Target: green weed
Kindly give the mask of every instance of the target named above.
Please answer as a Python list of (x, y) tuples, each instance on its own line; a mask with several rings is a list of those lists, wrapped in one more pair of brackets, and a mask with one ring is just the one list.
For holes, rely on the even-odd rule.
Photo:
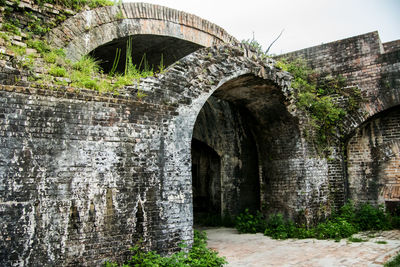
[(384, 264), (384, 267), (399, 267), (400, 265), (400, 252), (398, 255), (388, 262)]
[[(161, 267), (178, 266), (182, 267), (197, 266), (213, 266), (217, 267), (225, 265), (227, 263), (225, 258), (218, 256), (218, 253), (212, 250), (207, 248), (207, 238), (205, 232), (194, 231), (194, 242), (192, 247), (189, 252), (185, 252), (186, 245), (181, 245), (182, 250), (169, 256), (164, 257), (153, 251), (145, 252), (141, 249), (140, 245), (137, 245), (131, 249), (133, 255), (131, 257), (126, 264), (122, 265), (125, 267), (136, 266), (156, 266)], [(115, 263), (106, 262), (105, 267), (114, 267), (119, 266)]]
[(359, 242), (364, 242), (368, 241), (368, 239), (364, 239), (355, 237), (353, 237), (352, 236), (347, 239), (349, 240), (347, 241), (356, 243)]
[(369, 204), (363, 204), (358, 207), (356, 207), (350, 202), (343, 206), (327, 220), (316, 225), (316, 226), (309, 228), (303, 225), (297, 225), (293, 222), (289, 220), (285, 220), (282, 214), (272, 214), (266, 221), (261, 214), (255, 215), (250, 214), (247, 210), (237, 217), (236, 227), (239, 232), (248, 233), (262, 232), (266, 235), (276, 239), (297, 238), (305, 238), (332, 239), (339, 240), (343, 238), (348, 238), (352, 242), (361, 242), (351, 236), (359, 231), (374, 230), (387, 230), (397, 227), (397, 220), (400, 216), (393, 216), (385, 213), (381, 206), (375, 207)]
[(49, 74), (55, 77), (66, 77), (67, 75), (67, 71), (64, 67), (60, 67), (56, 65), (52, 65), (49, 70)]
[(242, 213), (238, 216), (236, 218), (236, 224), (235, 226), (237, 230), (241, 233), (252, 233), (263, 232), (266, 227), (266, 222), (261, 212), (257, 212), (256, 214), (251, 214), (248, 209), (245, 209), (244, 213)]

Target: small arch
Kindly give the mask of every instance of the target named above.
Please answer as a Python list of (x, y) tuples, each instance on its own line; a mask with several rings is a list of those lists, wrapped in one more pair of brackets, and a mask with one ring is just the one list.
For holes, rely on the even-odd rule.
[(399, 205), (400, 201), (400, 173), (399, 169), (400, 155), (400, 130), (398, 124), (400, 117), (400, 105), (397, 105), (372, 116), (352, 132), (346, 142), (347, 172), (347, 186), (348, 198), (357, 203), (364, 203), (369, 202), (375, 204), (387, 204), (389, 209), (393, 206)]
[(47, 37), (48, 41), (57, 47), (65, 49), (68, 58), (76, 60), (97, 48), (112, 41), (134, 35), (156, 35), (174, 38), (182, 40), (204, 47), (225, 43), (238, 43), (236, 39), (230, 35), (224, 30), (218, 26), (194, 15), (162, 6), (144, 3), (122, 3), (124, 4), (97, 8), (79, 13), (63, 22), (61, 25), (51, 30)]
[(384, 90), (386, 91), (377, 91), (379, 95), (369, 97), (369, 101), (361, 103), (361, 107), (357, 111), (350, 114), (344, 119), (343, 124), (344, 134), (344, 139), (349, 139), (356, 129), (360, 127), (366, 122), (372, 119), (379, 114), (397, 106), (400, 105), (400, 90), (394, 87)]

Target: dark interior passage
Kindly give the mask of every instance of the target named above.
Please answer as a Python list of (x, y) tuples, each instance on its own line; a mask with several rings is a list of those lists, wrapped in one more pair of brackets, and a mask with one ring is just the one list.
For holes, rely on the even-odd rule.
[(98, 60), (99, 60), (102, 68), (105, 73), (109, 73), (113, 66), (117, 48), (121, 49), (120, 59), (118, 65), (117, 72), (124, 73), (126, 53), (126, 46), (129, 37), (132, 41), (132, 57), (134, 65), (138, 68), (144, 69), (146, 63), (151, 70), (158, 71), (158, 67), (162, 64), (166, 67), (172, 64), (183, 57), (203, 47), (202, 46), (188, 41), (172, 37), (155, 35), (132, 35), (134, 36), (117, 39), (103, 45), (97, 48), (89, 54)]
[(204, 214), (220, 214), (221, 210), (221, 190), (220, 167), (220, 158), (215, 151), (204, 143), (194, 139), (192, 141), (192, 178), (193, 200), (193, 205), (194, 213), (199, 215)]
[[(298, 196), (290, 191), (294, 184), (291, 179), (299, 176), (289, 167), (291, 163), (290, 157), (298, 157), (299, 152), (297, 142), (300, 139), (296, 121), (286, 109), (285, 100), (281, 91), (272, 81), (267, 81), (252, 75), (243, 75), (224, 84), (207, 100), (197, 117), (193, 132), (193, 138), (202, 142), (215, 151), (220, 157), (220, 177), (215, 176), (215, 179), (220, 179), (220, 186), (210, 190), (220, 190), (220, 209), (215, 209), (216, 202), (211, 199), (201, 202), (209, 207), (206, 212), (220, 212), (221, 216), (228, 215), (233, 217), (247, 209), (254, 213), (262, 208), (262, 212), (266, 215), (279, 212), (288, 217), (293, 216), (290, 212), (288, 207), (296, 204)], [(192, 152), (193, 166), (193, 183), (197, 183), (198, 169), (194, 152)], [(195, 218), (196, 222), (196, 209), (200, 206), (194, 198)], [(211, 197), (204, 193), (203, 197)], [(195, 191), (193, 196), (198, 196)]]
[[(250, 121), (254, 121), (249, 112), (245, 107), (211, 96), (204, 105), (197, 118), (194, 129), (192, 143), (192, 166), (194, 210), (195, 222), (199, 215), (204, 216), (204, 212), (208, 215), (223, 216), (228, 215), (235, 216), (247, 208), (253, 211), (260, 210), (260, 191), (258, 159), (256, 142), (251, 130)], [(209, 193), (199, 190), (200, 188), (206, 189)]]

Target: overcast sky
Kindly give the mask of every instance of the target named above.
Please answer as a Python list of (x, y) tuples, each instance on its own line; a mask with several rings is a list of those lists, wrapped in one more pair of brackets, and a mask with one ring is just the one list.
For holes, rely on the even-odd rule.
[[(279, 54), (329, 42), (373, 31), (378, 30), (382, 42), (400, 39), (400, 0), (263, 0), (151, 0), (142, 0), (145, 2), (162, 5), (191, 13), (208, 20), (220, 26), (239, 40), (251, 39), (254, 31), (255, 38), (263, 45), (264, 49), (279, 35), (280, 31), (284, 29), (283, 35), (273, 46), (269, 52)], [(132, 2), (127, 0), (123, 1)]]

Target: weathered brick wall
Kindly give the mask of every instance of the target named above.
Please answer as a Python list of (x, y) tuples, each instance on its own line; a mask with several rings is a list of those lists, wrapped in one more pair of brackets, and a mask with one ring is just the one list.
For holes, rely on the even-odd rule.
[[(340, 205), (346, 198), (346, 168), (345, 154), (340, 143), (347, 143), (347, 137), (352, 135), (353, 131), (369, 118), (383, 111), (396, 106), (400, 104), (400, 59), (399, 40), (382, 44), (376, 31), (369, 33), (297, 51), (280, 56), (278, 57), (302, 57), (306, 59), (312, 68), (324, 74), (339, 75), (346, 77), (348, 86), (357, 86), (361, 91), (364, 102), (359, 110), (348, 115), (344, 122), (344, 130), (343, 137), (333, 149), (328, 166), (331, 195), (335, 203)], [(367, 155), (362, 159), (366, 162), (373, 160)]]
[[(2, 257), (1, 265), (98, 265), (106, 259), (123, 261), (129, 248), (142, 238), (145, 248), (166, 252), (175, 251), (180, 242), (185, 241), (191, 244), (193, 231), (190, 146), (194, 124), (202, 106), (212, 93), (229, 81), (245, 76), (257, 77), (259, 85), (265, 80), (267, 85), (272, 83), (288, 105), (292, 102), (288, 75), (273, 67), (273, 60), (263, 61), (245, 47), (220, 46), (201, 50), (183, 59), (157, 78), (153, 77), (142, 81), (141, 88), (147, 95), (141, 102), (136, 100), (134, 88), (128, 88), (119, 96), (115, 96), (68, 88), (56, 90), (6, 86), (1, 86), (1, 146), (0, 190)], [(257, 88), (249, 87), (250, 91)]]
[(349, 139), (347, 147), (348, 169), (348, 183), (350, 198), (356, 202), (368, 202), (380, 204), (385, 204), (385, 201), (400, 201), (400, 127), (399, 123), (400, 119), (400, 110), (397, 106), (397, 108), (389, 110), (370, 120), (355, 131), (355, 134)]
[[(26, 48), (26, 54), (38, 54), (36, 50), (27, 47), (26, 43), (28, 39), (32, 39), (36, 37), (40, 37), (40, 33), (34, 34), (33, 25), (43, 28), (43, 34), (48, 29), (57, 25), (65, 19), (74, 15), (74, 11), (54, 5), (46, 3), (43, 6), (37, 5), (32, 0), (23, 0), (19, 1), (5, 1), (4, 6), (0, 6), (0, 31), (2, 28), (4, 23), (13, 23), (11, 24), (18, 26), (20, 33), (14, 34), (8, 32), (4, 34), (9, 37), (11, 46)], [(16, 59), (17, 57), (16, 53), (7, 46), (7, 43), (1, 36), (0, 41), (0, 84), (19, 85), (27, 86), (28, 76), (32, 75), (33, 73), (21, 68), (18, 64)], [(41, 68), (36, 70), (39, 73), (43, 71)], [(36, 61), (44, 61), (37, 57)]]
[[(273, 59), (263, 59), (245, 46), (234, 47), (227, 45), (203, 49), (189, 55), (170, 67), (166, 73), (141, 81), (140, 88), (148, 95), (139, 102), (135, 96), (135, 86), (125, 88), (119, 96), (103, 95), (83, 90), (77, 91), (66, 87), (53, 90), (36, 89), (26, 80), (18, 81), (23, 87), (2, 86), (0, 93), (0, 144), (2, 148), (0, 158), (0, 240), (2, 265), (98, 265), (106, 259), (124, 261), (129, 248), (142, 238), (144, 247), (166, 253), (177, 250), (180, 242), (192, 242), (193, 211), (191, 165), (191, 144), (193, 136), (205, 142), (223, 157), (225, 153), (238, 159), (226, 160), (222, 167), (226, 174), (224, 200), (235, 204), (226, 204), (226, 209), (237, 209), (244, 172), (230, 169), (243, 163), (239, 159), (247, 153), (242, 147), (256, 144), (259, 176), (261, 190), (260, 203), (265, 212), (283, 212), (286, 216), (295, 217), (301, 212), (308, 223), (329, 213), (332, 204), (340, 205), (345, 199), (346, 170), (344, 153), (341, 142), (334, 146), (329, 160), (317, 154), (313, 146), (304, 140), (304, 116), (295, 109), (289, 75), (275, 68)], [(346, 75), (350, 84), (360, 87), (366, 102), (358, 112), (348, 115), (346, 137), (369, 117), (400, 103), (399, 74), (399, 52), (397, 43), (382, 45), (376, 32), (296, 52), (291, 55), (302, 55), (309, 59), (313, 67), (323, 72)], [(60, 27), (51, 37), (60, 38), (59, 46), (80, 46), (74, 51), (84, 54), (103, 42), (93, 42), (88, 49), (81, 40), (88, 34), (94, 41), (97, 34), (124, 27), (123, 18), (118, 18), (118, 7), (109, 8), (105, 21), (100, 18), (101, 10), (86, 12), (76, 17), (79, 25), (73, 37), (63, 34), (69, 27)], [(196, 132), (196, 119), (203, 106), (212, 95), (236, 107), (225, 112), (226, 118), (218, 120), (215, 131), (210, 134)], [(176, 12), (167, 15), (168, 24), (205, 27), (212, 37), (210, 43), (233, 39), (220, 29), (195, 17)], [(12, 84), (29, 73), (22, 73), (13, 65), (12, 56), (0, 62), (1, 84)], [(123, 4), (123, 13), (130, 22), (147, 18), (154, 8), (146, 9), (146, 4)], [(392, 156), (381, 170), (391, 182), (397, 183), (397, 174), (392, 167), (397, 165), (397, 156)], [(369, 135), (356, 135), (352, 141), (356, 146), (366, 140), (373, 140)], [(360, 151), (373, 151), (377, 147), (364, 145), (359, 151), (351, 150), (356, 160)], [(395, 122), (399, 116), (391, 114), (379, 120)], [(386, 128), (375, 134), (388, 137), (392, 130)], [(363, 154), (362, 169), (372, 161)], [(124, 35), (138, 33), (124, 29)], [(386, 145), (396, 141), (397, 134)], [(254, 170), (255, 165), (248, 164), (247, 168)], [(241, 142), (233, 144), (229, 138)], [(212, 112), (223, 112), (223, 107)], [(373, 122), (383, 128), (380, 121)], [(177, 32), (183, 35), (192, 31)], [(384, 153), (388, 151), (378, 146)], [(394, 151), (396, 146), (388, 146)], [(71, 20), (65, 24), (71, 26)], [(214, 130), (210, 125), (207, 130)]]
[[(163, 232), (162, 203), (160, 196), (160, 182), (157, 167), (160, 148), (156, 145), (160, 137), (159, 126), (172, 113), (170, 108), (141, 103), (126, 99), (82, 91), (74, 93), (3, 86), (0, 91), (1, 117), (1, 169), (0, 195), (1, 227), (0, 231), (1, 247), (0, 265), (52, 266), (57, 265), (99, 265), (105, 259), (120, 260), (125, 258), (129, 248), (141, 239), (145, 247), (166, 251), (185, 238), (181, 236), (171, 236), (169, 232)], [(141, 208), (142, 218), (137, 214)]]

